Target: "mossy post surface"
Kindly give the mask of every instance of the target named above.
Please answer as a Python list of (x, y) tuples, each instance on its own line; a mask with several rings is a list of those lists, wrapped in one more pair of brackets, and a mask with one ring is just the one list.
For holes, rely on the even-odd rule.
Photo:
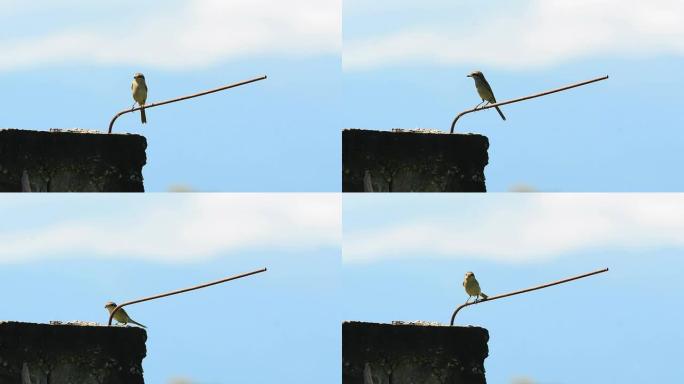
[(379, 131), (356, 129), (347, 129), (342, 132), (342, 192), (369, 192), (370, 187), (375, 192), (486, 192), (484, 169), (488, 162), (488, 153), (489, 143), (486, 136), (471, 134), (446, 134), (428, 130), (418, 131)]
[(359, 322), (345, 322), (342, 326), (343, 352), (343, 384), (409, 384), (413, 383), (432, 384), (486, 384), (484, 362), (488, 354), (489, 333), (486, 329), (478, 327), (467, 327), (403, 324), (399, 325)]
[(0, 129), (0, 192), (20, 192), (30, 186), (30, 192), (144, 192), (142, 169), (146, 162), (146, 153), (147, 143), (145, 137), (132, 134), (105, 134), (91, 131), (71, 130), (36, 131), (12, 129)]
[(143, 328), (132, 327), (62, 324), (42, 324), (15, 322), (0, 322), (0, 383), (38, 383), (61, 384), (73, 383), (86, 384), (144, 384), (142, 365), (142, 361), (146, 354), (146, 332)]

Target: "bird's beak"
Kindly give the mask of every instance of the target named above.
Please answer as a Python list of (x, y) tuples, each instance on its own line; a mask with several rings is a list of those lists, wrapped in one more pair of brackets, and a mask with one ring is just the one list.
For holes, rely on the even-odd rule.
[(465, 76), (468, 77), (472, 77), (472, 75), (468, 74), (470, 75)]

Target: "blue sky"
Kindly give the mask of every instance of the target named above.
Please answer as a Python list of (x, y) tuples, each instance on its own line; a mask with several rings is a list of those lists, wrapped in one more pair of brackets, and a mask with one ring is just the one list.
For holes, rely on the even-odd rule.
[(216, 94), (148, 110), (148, 125), (141, 126), (138, 114), (127, 114), (117, 120), (113, 131), (143, 134), (148, 140), (148, 162), (143, 171), (147, 191), (190, 189), (200, 191), (339, 191), (340, 177), (340, 3), (335, 0), (298, 0), (287, 4), (271, 0), (232, 0), (228, 2), (212, 0), (138, 2), (127, 0), (104, 4), (79, 0), (26, 2), (15, 0), (0, 1), (0, 44), (5, 58), (0, 66), (0, 83), (5, 91), (2, 100), (4, 112), (0, 127), (45, 130), (52, 128), (81, 128), (105, 131), (114, 113), (131, 106), (130, 83), (135, 72), (144, 72), (149, 88), (148, 104), (264, 75), (269, 79)]
[(331, 194), (193, 195), (182, 194), (155, 195), (109, 196), (59, 195), (37, 198), (26, 195), (12, 195), (0, 200), (0, 210), (7, 219), (0, 226), (3, 247), (0, 251), (0, 283), (4, 293), (0, 319), (31, 322), (68, 321), (78, 320), (105, 323), (108, 318), (104, 305), (108, 300), (125, 301), (186, 287), (265, 267), (267, 272), (209, 288), (128, 307), (128, 314), (148, 327), (147, 356), (143, 361), (146, 383), (167, 383), (184, 377), (194, 383), (254, 382), (267, 383), (287, 380), (308, 383), (334, 382), (339, 380), (341, 344), (339, 329), (340, 208), (339, 197)]
[(343, 196), (343, 319), (379, 322), (422, 320), (448, 323), (453, 310), (467, 299), (461, 284), (465, 272), (474, 271), (484, 292), (493, 295), (524, 288), (607, 267), (607, 273), (539, 291), (466, 308), (457, 316), (457, 324), (481, 326), (490, 331), (489, 356), (485, 361), (488, 383), (550, 383), (677, 382), (684, 372), (679, 363), (677, 346), (684, 342), (684, 335), (679, 326), (684, 320), (684, 313), (675, 303), (681, 302), (684, 289), (680, 271), (684, 268), (682, 232), (684, 228), (684, 196), (656, 194), (583, 195), (493, 194), (485, 196), (401, 194), (388, 196), (348, 195)]
[(489, 191), (527, 190), (558, 191), (684, 191), (684, 181), (674, 176), (682, 159), (684, 117), (678, 112), (681, 100), (684, 29), (679, 17), (684, 11), (679, 0), (660, 0), (653, 2), (606, 0), (595, 1), (529, 0), (514, 3), (429, 0), (425, 2), (380, 0), (374, 1), (304, 0), (281, 2), (270, 0), (210, 0), (95, 3), (82, 0), (44, 1), (0, 0), (0, 47), (5, 54), (0, 70), (4, 111), (0, 127), (29, 129), (76, 128), (104, 130), (114, 113), (131, 105), (130, 83), (133, 72), (144, 72), (150, 89), (150, 103), (262, 75), (269, 79), (222, 93), (148, 111), (149, 124), (141, 126), (137, 115), (126, 115), (117, 121), (115, 132), (143, 133), (148, 139), (148, 163), (144, 169), (146, 190), (249, 191), (340, 191), (340, 129), (346, 127), (380, 129), (424, 127), (447, 130), (455, 114), (479, 102), (467, 73), (478, 68), (486, 74), (500, 101), (607, 74), (610, 80), (548, 97), (504, 107), (508, 120), (503, 123), (492, 110), (469, 115), (459, 122), (458, 131), (485, 134), (490, 138), (490, 163), (485, 170)]
[(565, 92), (503, 107), (508, 120), (504, 122), (491, 110), (465, 116), (458, 123), (457, 132), (484, 134), (490, 138), (489, 164), (485, 169), (488, 191), (531, 189), (545, 191), (684, 191), (684, 180), (666, 176), (676, 174), (684, 158), (681, 149), (684, 144), (684, 117), (680, 112), (684, 75), (680, 69), (684, 63), (684, 28), (680, 18), (684, 7), (681, 1), (663, 0), (652, 2), (605, 0), (596, 1), (528, 0), (513, 3), (430, 0), (422, 2), (347, 0), (343, 10), (343, 127), (388, 130), (392, 128), (432, 128), (447, 131), (455, 115), (479, 102), (472, 80), (465, 75), (476, 69), (483, 70), (499, 100), (510, 99), (605, 75), (611, 76), (608, 80)]

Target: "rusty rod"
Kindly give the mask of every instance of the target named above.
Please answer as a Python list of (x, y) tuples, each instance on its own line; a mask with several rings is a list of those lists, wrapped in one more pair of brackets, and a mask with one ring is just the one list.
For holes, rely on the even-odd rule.
[(152, 300), (182, 293), (203, 288), (241, 278), (267, 271), (266, 267), (261, 269), (237, 275), (211, 282), (187, 288), (177, 290), (152, 296), (119, 304), (115, 308), (111, 313), (108, 321), (108, 325), (111, 325), (114, 314), (121, 308), (129, 305)]
[(585, 81), (550, 90), (543, 92), (522, 97), (492, 104), (488, 104), (481, 107), (476, 107), (459, 113), (454, 119), (451, 125), (450, 133), (454, 133), (455, 126), (459, 118), (464, 115), (469, 113), (514, 103), (530, 99), (548, 95), (554, 93), (564, 91), (573, 88), (608, 79), (608, 75)]
[(605, 269), (598, 270), (580, 275), (533, 287), (521, 290), (490, 297), (486, 299), (478, 300), (460, 305), (453, 313), (451, 317), (450, 325), (453, 326), (457, 313), (464, 307), (507, 297), (532, 291), (541, 289), (560, 284), (583, 278), (605, 272), (609, 270), (608, 268), (603, 268)]
[[(197, 93), (163, 101), (144, 105), (144, 108), (150, 108), (167, 104), (185, 100), (217, 92), (236, 87), (258, 81), (266, 79), (268, 77), (265, 75), (259, 77), (231, 84), (217, 88)], [(130, 109), (123, 110), (119, 112), (114, 116), (110, 122), (109, 126), (108, 133), (111, 134), (115, 120), (120, 116), (124, 114), (136, 111), (142, 108), (139, 106), (134, 108)]]

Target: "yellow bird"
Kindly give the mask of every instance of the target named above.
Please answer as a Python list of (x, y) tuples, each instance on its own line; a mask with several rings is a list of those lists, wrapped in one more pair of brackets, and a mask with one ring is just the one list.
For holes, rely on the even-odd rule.
[(148, 91), (144, 75), (141, 73), (135, 73), (133, 81), (131, 85), (132, 95), (135, 102), (137, 102), (140, 106), (141, 120), (144, 125), (146, 122), (146, 116), (144, 106), (146, 102)]
[[(118, 309), (112, 318), (119, 323), (124, 324), (130, 323), (135, 324), (143, 328), (147, 328), (144, 325), (137, 322), (130, 318), (126, 311), (122, 308)], [(105, 306), (111, 316), (111, 314), (117, 305), (113, 302), (108, 302)]]
[(470, 300), (470, 298), (474, 296), (476, 302), (479, 296), (485, 301), (488, 297), (486, 294), (482, 293), (480, 286), (473, 272), (466, 272), (463, 283), (466, 292), (469, 296), (466, 303)]
[[(491, 87), (485, 78), (481, 71), (476, 71), (466, 76), (472, 78), (475, 82), (476, 89), (483, 102), (493, 103), (491, 104), (497, 103)], [(503, 120), (507, 120), (504, 115), (497, 105), (495, 108)]]

